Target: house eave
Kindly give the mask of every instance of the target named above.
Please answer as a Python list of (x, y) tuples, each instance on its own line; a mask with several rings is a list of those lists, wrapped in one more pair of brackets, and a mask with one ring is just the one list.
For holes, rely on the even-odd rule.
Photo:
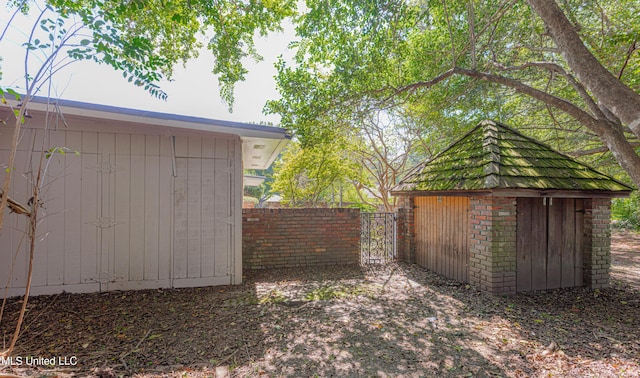
[(431, 191), (392, 191), (391, 194), (395, 196), (408, 196), (412, 197), (433, 196), (458, 196), (467, 197), (471, 196), (508, 197), (525, 197), (570, 198), (624, 198), (629, 197), (631, 191), (610, 191), (588, 190), (568, 190), (546, 189), (522, 189), (498, 188), (497, 189), (479, 190), (453, 190)]

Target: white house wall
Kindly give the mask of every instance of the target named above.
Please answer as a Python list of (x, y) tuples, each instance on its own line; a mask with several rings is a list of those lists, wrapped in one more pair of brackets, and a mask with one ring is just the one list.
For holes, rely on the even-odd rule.
[[(56, 155), (50, 159), (35, 252), (32, 293), (85, 292), (126, 289), (196, 286), (239, 283), (241, 276), (240, 229), (237, 225), (241, 219), (242, 169), (239, 152), (241, 148), (239, 137), (228, 137), (140, 135), (117, 132), (78, 131), (74, 130), (50, 131), (43, 145), (44, 131), (26, 128), (23, 133), (16, 163), (10, 196), (25, 205), (29, 197), (29, 167), (37, 165), (40, 147), (64, 146), (81, 154)], [(24, 294), (28, 265), (27, 240), (24, 236), (25, 218), (6, 211), (5, 225), (0, 235), (0, 289), (9, 283), (8, 296)], [(9, 132), (0, 133), (0, 162), (7, 163), (9, 154)]]

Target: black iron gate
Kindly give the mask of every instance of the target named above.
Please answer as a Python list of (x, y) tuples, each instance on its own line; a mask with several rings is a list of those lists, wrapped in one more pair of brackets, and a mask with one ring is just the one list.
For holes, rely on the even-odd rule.
[(364, 264), (371, 264), (391, 262), (396, 260), (396, 213), (361, 213), (361, 262)]

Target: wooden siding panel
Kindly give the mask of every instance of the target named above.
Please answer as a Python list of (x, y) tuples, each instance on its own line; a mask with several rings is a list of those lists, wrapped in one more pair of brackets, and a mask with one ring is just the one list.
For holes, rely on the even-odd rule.
[(129, 280), (136, 281), (140, 281), (144, 279), (145, 254), (145, 233), (146, 227), (145, 220), (145, 192), (147, 188), (145, 186), (145, 135), (131, 135), (131, 146), (130, 165), (131, 169), (130, 182), (130, 198), (129, 215), (131, 231), (130, 232), (129, 275)]
[(560, 287), (572, 287), (578, 285), (575, 280), (575, 255), (576, 251), (575, 246), (575, 230), (576, 226), (575, 199), (562, 199), (563, 205), (563, 212), (562, 216), (563, 220), (562, 229), (563, 242), (562, 249), (561, 274)]
[[(64, 254), (65, 247), (64, 240), (64, 213), (67, 206), (65, 202), (65, 161), (68, 159), (80, 159), (73, 154), (59, 155), (60, 154), (51, 157), (48, 174), (48, 182), (46, 192), (46, 207), (45, 211), (48, 221), (46, 230), (47, 236), (47, 285), (62, 285), (64, 282), (64, 267), (65, 263)], [(49, 146), (54, 147), (66, 147), (65, 131), (51, 131), (49, 135)]]
[(98, 133), (98, 150), (102, 160), (100, 163), (101, 196), (98, 200), (100, 204), (99, 214), (104, 221), (104, 225), (99, 228), (99, 234), (100, 244), (98, 253), (99, 265), (99, 269), (101, 280), (102, 290), (106, 290), (112, 278), (114, 249), (115, 231), (113, 223), (114, 205), (112, 194), (115, 192), (113, 175), (117, 169), (114, 156), (115, 152), (115, 134), (111, 133)]
[(562, 278), (563, 248), (564, 242), (563, 229), (567, 220), (563, 219), (565, 203), (561, 198), (549, 199), (547, 203), (548, 225), (547, 233), (548, 237), (547, 252), (547, 280), (546, 289), (553, 289), (561, 287)]
[(584, 199), (575, 199), (575, 242), (574, 259), (575, 257), (574, 266), (574, 281), (577, 287), (584, 285), (584, 278), (583, 274), (584, 270), (583, 254), (585, 245), (584, 242), (585, 235), (584, 234), (584, 218), (585, 214)]
[[(215, 185), (215, 164), (214, 159), (206, 158), (202, 158), (202, 176), (201, 197), (202, 221), (201, 225), (202, 231), (201, 237), (202, 245), (201, 251), (202, 255), (201, 260), (201, 277), (211, 277), (215, 276), (215, 248), (216, 244), (215, 229), (216, 220), (215, 213), (215, 193), (217, 189)], [(212, 148), (208, 151), (213, 157), (213, 143), (208, 146)]]
[[(64, 285), (73, 285), (81, 283), (80, 270), (81, 253), (82, 249), (81, 243), (82, 235), (79, 235), (79, 230), (83, 230), (83, 224), (81, 203), (82, 193), (82, 175), (85, 162), (85, 154), (82, 154), (74, 159), (65, 159), (65, 173), (64, 180), (65, 184), (64, 201), (66, 207), (64, 215), (64, 238), (65, 242), (64, 257), (65, 264), (64, 277)], [(81, 152), (82, 132), (68, 131), (66, 134), (66, 140), (68, 147)]]
[(516, 263), (517, 276), (516, 281), (516, 291), (528, 291), (532, 290), (532, 263), (531, 259), (533, 254), (532, 249), (532, 235), (531, 231), (532, 227), (533, 205), (534, 198), (517, 198), (517, 222)]
[(113, 271), (111, 272), (112, 278), (117, 282), (130, 280), (129, 268), (130, 264), (129, 260), (131, 251), (131, 237), (132, 227), (130, 215), (131, 211), (131, 157), (129, 153), (130, 149), (130, 135), (118, 135), (117, 145), (119, 145), (118, 153), (115, 157), (115, 162), (117, 169), (114, 176), (115, 183), (115, 191), (114, 195), (115, 207), (114, 211), (115, 231), (115, 244), (113, 260), (114, 260)]
[[(187, 211), (188, 229), (187, 252), (187, 278), (201, 278), (202, 254), (202, 207), (201, 209), (202, 201), (202, 163), (201, 159), (188, 158), (187, 179)], [(189, 149), (190, 154), (199, 152), (199, 138), (197, 143), (192, 143), (192, 138), (190, 138)]]
[(160, 197), (159, 187), (160, 179), (160, 159), (159, 155), (160, 141), (158, 136), (151, 136), (147, 135), (145, 139), (146, 144), (145, 149), (145, 168), (144, 177), (145, 181), (144, 188), (144, 221), (145, 225), (144, 232), (144, 280), (158, 280), (159, 248), (159, 219)]
[[(158, 280), (169, 280), (171, 276), (171, 268), (172, 234), (172, 208), (173, 200), (172, 196), (173, 190), (172, 163), (172, 157), (166, 154), (160, 157), (159, 184), (159, 196), (160, 200), (159, 207), (159, 221), (158, 225), (159, 229), (158, 250)], [(169, 138), (165, 138), (161, 144), (161, 152), (164, 145), (168, 145)]]
[(231, 247), (231, 200), (230, 181), (231, 173), (228, 159), (215, 159), (215, 178), (214, 176), (215, 186), (213, 190), (214, 201), (216, 205), (213, 213), (214, 223), (214, 237), (215, 245), (211, 249), (214, 255), (215, 263), (214, 261), (215, 269), (214, 276), (219, 277), (230, 275), (230, 259), (232, 254)]
[(543, 203), (544, 198), (532, 198), (532, 213), (531, 236), (530, 241), (531, 245), (532, 279), (532, 290), (546, 290), (547, 281), (547, 208)]
[[(70, 230), (72, 233), (71, 237), (80, 238), (79, 260), (80, 262), (80, 283), (100, 283), (99, 270), (99, 257), (98, 255), (100, 246), (99, 241), (100, 230), (99, 226), (100, 222), (100, 203), (99, 199), (101, 194), (99, 171), (101, 157), (96, 153), (85, 153), (83, 152), (81, 156), (82, 160), (82, 173), (80, 179), (81, 192), (80, 195), (80, 220), (81, 225), (79, 234), (77, 228)], [(96, 150), (98, 145), (90, 142), (98, 140), (92, 135), (85, 139), (85, 133), (83, 133), (83, 150), (86, 144), (88, 150)]]
[(437, 273), (464, 282), (468, 282), (468, 260), (469, 256), (468, 221), (469, 197), (442, 197), (434, 196), (432, 197), (416, 197), (416, 262), (420, 265)]
[(176, 158), (176, 172), (174, 194), (174, 251), (173, 274), (173, 278), (181, 279), (187, 277), (187, 264), (188, 232), (188, 214), (187, 191), (187, 181), (188, 159), (184, 158)]

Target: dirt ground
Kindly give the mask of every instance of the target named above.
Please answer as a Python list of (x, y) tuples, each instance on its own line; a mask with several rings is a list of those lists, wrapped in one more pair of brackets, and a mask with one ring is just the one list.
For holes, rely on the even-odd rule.
[[(375, 376), (526, 377), (640, 377), (640, 234), (616, 231), (613, 236), (612, 287), (606, 290), (564, 289), (506, 297), (491, 296), (411, 265), (402, 264), (363, 268), (355, 267), (250, 271), (241, 286), (44, 296), (30, 299), (25, 329), (14, 354), (22, 358), (22, 365), (10, 367), (0, 359), (0, 372), (26, 376), (61, 377), (75, 376), (198, 377), (228, 376), (249, 377)], [(9, 340), (21, 302), (14, 298), (8, 302), (0, 331), (5, 343)], [(27, 356), (58, 359), (51, 366), (27, 366)], [(48, 361), (30, 361), (35, 365)]]

